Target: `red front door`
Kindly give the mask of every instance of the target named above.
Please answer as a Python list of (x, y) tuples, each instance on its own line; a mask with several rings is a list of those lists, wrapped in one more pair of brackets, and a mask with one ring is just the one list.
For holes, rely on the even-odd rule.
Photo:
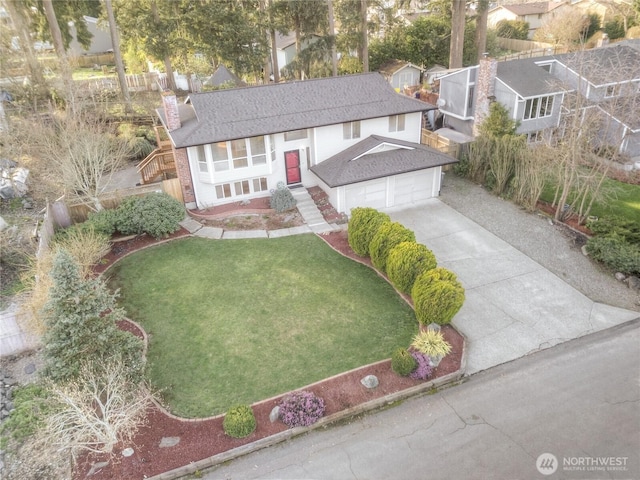
[(300, 161), (300, 155), (298, 150), (291, 151), (285, 152), (286, 175), (287, 185), (295, 184), (301, 182)]

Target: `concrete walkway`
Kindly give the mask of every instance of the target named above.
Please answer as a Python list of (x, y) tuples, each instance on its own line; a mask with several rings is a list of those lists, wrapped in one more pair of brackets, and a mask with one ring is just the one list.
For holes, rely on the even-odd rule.
[(636, 312), (594, 302), (531, 259), (507, 243), (437, 199), (431, 199), (418, 206), (401, 210), (393, 209), (387, 211), (393, 219), (415, 232), (417, 241), (425, 245), (434, 252), (439, 264), (457, 274), (466, 291), (465, 303), (452, 322), (468, 339), (467, 374), (472, 374), (526, 355), (532, 352), (640, 317)]
[(258, 238), (276, 238), (307, 233), (313, 233), (320, 234), (339, 230), (346, 227), (327, 223), (322, 214), (305, 188), (298, 188), (291, 191), (297, 202), (296, 206), (299, 212), (305, 221), (305, 225), (283, 229), (275, 230), (225, 230), (221, 228), (204, 226), (189, 216), (180, 224), (186, 229), (195, 236), (212, 239), (235, 239)]

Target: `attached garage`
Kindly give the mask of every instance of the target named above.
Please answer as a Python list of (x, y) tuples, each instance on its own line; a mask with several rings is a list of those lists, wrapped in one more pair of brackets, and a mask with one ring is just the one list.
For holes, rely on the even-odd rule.
[(342, 213), (350, 214), (351, 209), (357, 207), (369, 207), (379, 209), (402, 206), (408, 206), (439, 195), (442, 165), (454, 163), (455, 159), (427, 146), (378, 136), (372, 136), (337, 155), (311, 168), (312, 172), (318, 177), (320, 185), (326, 190), (334, 207)]

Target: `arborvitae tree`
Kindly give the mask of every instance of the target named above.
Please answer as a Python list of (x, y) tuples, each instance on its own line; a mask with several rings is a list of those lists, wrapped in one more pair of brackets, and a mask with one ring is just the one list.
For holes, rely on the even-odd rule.
[(128, 369), (132, 378), (140, 376), (143, 366), (141, 341), (129, 333), (119, 329), (116, 322), (124, 318), (124, 312), (116, 303), (117, 294), (110, 293), (102, 279), (84, 279), (80, 273), (80, 268), (69, 253), (60, 249), (55, 256), (51, 273), (53, 284), (49, 292), (49, 299), (42, 310), (46, 328), (44, 339), (47, 376), (54, 381), (64, 381), (72, 379), (77, 376), (83, 364), (91, 363), (99, 365), (110, 359), (122, 361)]

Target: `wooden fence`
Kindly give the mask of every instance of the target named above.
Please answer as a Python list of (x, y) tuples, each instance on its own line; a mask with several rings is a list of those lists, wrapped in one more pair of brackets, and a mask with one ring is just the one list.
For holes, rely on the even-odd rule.
[(567, 47), (560, 45), (555, 45), (547, 43), (524, 40), (502, 38), (498, 37), (498, 45), (500, 48), (517, 52), (498, 58), (499, 61), (511, 60), (537, 57), (567, 53), (569, 51)]
[[(165, 192), (183, 203), (182, 192), (178, 178), (166, 180), (161, 182), (113, 191), (101, 197), (102, 206), (106, 209), (115, 209), (126, 198), (132, 196), (143, 196), (155, 192)], [(95, 211), (92, 204), (85, 202), (79, 202), (66, 204), (67, 214), (71, 219), (73, 223), (79, 223), (85, 221), (91, 212)], [(55, 210), (53, 221), (58, 225), (60, 218), (55, 216)]]
[(422, 128), (421, 144), (426, 145), (459, 160), (461, 150), (459, 144), (449, 139), (434, 132)]

